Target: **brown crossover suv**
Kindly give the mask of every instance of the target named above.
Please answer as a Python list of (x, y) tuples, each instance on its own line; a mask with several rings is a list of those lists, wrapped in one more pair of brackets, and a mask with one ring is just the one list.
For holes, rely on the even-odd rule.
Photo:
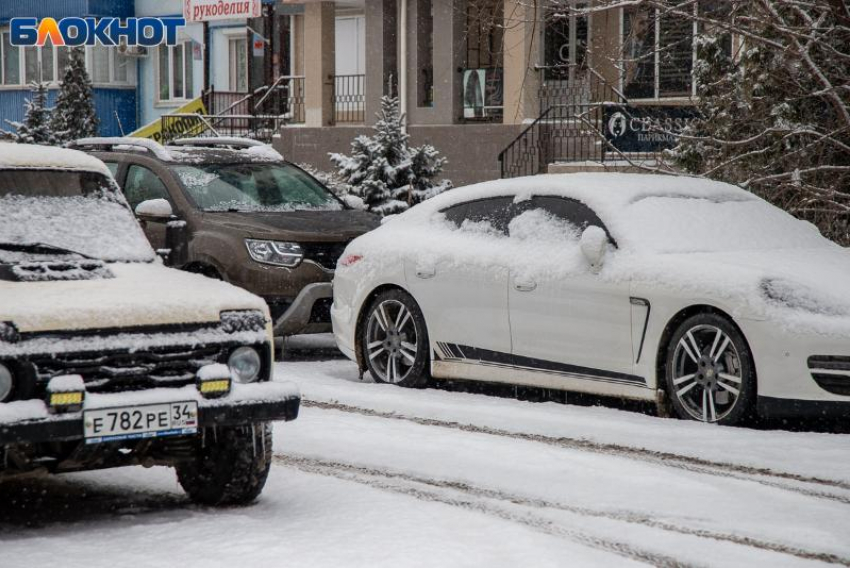
[(179, 140), (166, 147), (146, 139), (124, 138), (88, 138), (69, 144), (100, 159), (109, 167), (138, 218), (150, 242), (170, 266), (221, 279), (263, 297), (270, 308), (275, 337), (331, 331), (332, 278), (337, 261), (348, 243), (354, 238), (380, 225), (376, 215), (352, 209), (306, 172), (289, 162), (267, 145), (247, 139), (229, 138), (199, 138)]

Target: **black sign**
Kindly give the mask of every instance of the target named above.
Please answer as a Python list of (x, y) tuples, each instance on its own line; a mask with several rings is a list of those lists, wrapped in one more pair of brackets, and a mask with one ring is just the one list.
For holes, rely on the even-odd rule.
[(674, 147), (678, 141), (678, 135), (696, 118), (696, 109), (692, 107), (649, 106), (605, 105), (603, 126), (605, 138), (620, 152), (651, 152)]

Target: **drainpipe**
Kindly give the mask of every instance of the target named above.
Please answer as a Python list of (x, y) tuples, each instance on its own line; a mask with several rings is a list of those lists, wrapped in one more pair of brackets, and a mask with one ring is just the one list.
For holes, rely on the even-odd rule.
[(399, 0), (400, 4), (399, 27), (400, 31), (399, 60), (399, 95), (400, 111), (404, 119), (402, 122), (402, 127), (406, 132), (407, 124), (407, 58), (407, 33), (408, 29), (407, 14), (407, 0)]

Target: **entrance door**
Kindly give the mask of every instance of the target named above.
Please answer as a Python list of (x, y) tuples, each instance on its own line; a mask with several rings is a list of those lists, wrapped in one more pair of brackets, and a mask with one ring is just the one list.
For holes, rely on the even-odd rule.
[(561, 8), (549, 12), (545, 21), (544, 44), (544, 57), (546, 96), (553, 98), (557, 97), (563, 99), (556, 102), (562, 104), (583, 102), (589, 99), (587, 75), (588, 61), (587, 52), (589, 40), (589, 17), (585, 14), (578, 14), (573, 11), (588, 7), (587, 3), (573, 1), (568, 3), (571, 9), (565, 12), (569, 15), (564, 18), (565, 10)]

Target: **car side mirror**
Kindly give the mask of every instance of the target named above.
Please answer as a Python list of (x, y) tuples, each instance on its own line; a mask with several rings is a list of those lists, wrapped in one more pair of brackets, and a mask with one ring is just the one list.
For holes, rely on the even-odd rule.
[(596, 271), (600, 269), (603, 263), (604, 258), (608, 243), (608, 237), (604, 230), (600, 227), (591, 225), (584, 229), (581, 235), (580, 242), (580, 247), (584, 256), (588, 261), (592, 269)]
[(142, 219), (157, 220), (166, 220), (171, 218), (173, 214), (173, 210), (170, 204), (167, 200), (161, 198), (144, 200), (135, 207), (135, 214)]

